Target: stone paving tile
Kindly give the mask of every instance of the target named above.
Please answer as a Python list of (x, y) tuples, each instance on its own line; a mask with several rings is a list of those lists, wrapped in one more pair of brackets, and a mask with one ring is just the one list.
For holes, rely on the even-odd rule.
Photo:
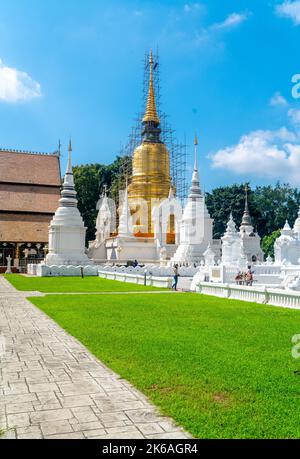
[(71, 419), (73, 416), (70, 410), (61, 408), (62, 409), (45, 410), (39, 411), (33, 412), (35, 413), (30, 413), (30, 418), (32, 423), (40, 423), (50, 421), (55, 421)]
[(44, 438), (47, 439), (83, 439), (85, 438), (83, 432), (73, 432), (71, 433), (65, 433), (50, 435), (45, 436)]
[(43, 392), (54, 391), (59, 390), (58, 387), (59, 386), (55, 383), (45, 382), (47, 383), (37, 383), (29, 384), (29, 391), (34, 393)]
[(158, 419), (157, 418), (154, 412), (150, 409), (144, 409), (140, 410), (133, 410), (127, 411), (125, 412), (129, 418), (130, 419), (135, 423), (150, 423), (154, 422)]
[(30, 421), (28, 413), (21, 413), (17, 414), (7, 415), (7, 423), (9, 428), (25, 427), (30, 425)]
[(84, 406), (94, 405), (95, 403), (89, 395), (80, 395), (78, 396), (58, 396), (60, 400), (62, 405), (65, 407), (70, 407), (72, 408)]
[(22, 403), (18, 403), (10, 404), (6, 405), (6, 413), (8, 414), (23, 413), (27, 413), (33, 411), (34, 411), (33, 405), (32, 402), (26, 402)]
[(6, 431), (2, 437), (0, 438), (3, 439), (16, 439), (16, 433), (15, 429), (11, 429), (7, 431)]
[(72, 411), (75, 417), (78, 421), (79, 422), (93, 422), (98, 420), (98, 418), (90, 407), (81, 407), (77, 408), (72, 408)]
[[(104, 440), (113, 439), (139, 439), (148, 438), (144, 436), (143, 436), (141, 432), (140, 433), (137, 429), (131, 432), (120, 432), (112, 433), (104, 435), (93, 437), (95, 439), (106, 439)], [(186, 435), (185, 438), (188, 438)]]
[(21, 434), (16, 437), (19, 439), (42, 439), (43, 437), (42, 433), (38, 432), (37, 433), (31, 434), (32, 433), (25, 434)]
[(70, 420), (70, 424), (72, 425), (73, 431), (83, 431), (94, 430), (98, 429), (102, 427), (104, 428), (104, 427), (98, 420), (93, 422), (88, 422), (78, 423), (76, 419), (75, 418), (75, 423), (72, 422), (72, 420)]
[(25, 427), (21, 427), (16, 429), (17, 431), (17, 436), (19, 439), (19, 435), (32, 435), (34, 439), (34, 435), (37, 434), (41, 434), (41, 430), (39, 425), (30, 425), (32, 426)]
[(189, 434), (185, 432), (170, 419), (160, 415), (146, 397), (89, 353), (85, 347), (34, 306), (25, 298), (33, 292), (18, 292), (0, 275), (0, 322), (1, 332), (6, 340), (6, 352), (0, 359), (0, 428), (8, 429), (3, 438), (97, 438), (101, 439), (174, 438), (190, 438)]
[(159, 423), (146, 423), (144, 424), (136, 424), (137, 428), (145, 435), (155, 434), (160, 433), (158, 434), (165, 433), (165, 432), (161, 426), (160, 427)]
[(41, 422), (40, 426), (42, 431), (45, 436), (48, 435), (56, 434), (67, 433), (73, 432), (72, 426), (70, 424), (67, 420), (61, 420), (59, 421), (55, 421)]
[(187, 437), (187, 436), (184, 432), (178, 431), (174, 431), (176, 432), (167, 432), (159, 434), (158, 433), (150, 435), (149, 435), (144, 436), (148, 439), (186, 439)]
[(102, 435), (106, 435), (106, 431), (103, 429), (94, 429), (96, 430), (91, 430), (83, 431), (84, 436), (87, 438), (94, 438)]

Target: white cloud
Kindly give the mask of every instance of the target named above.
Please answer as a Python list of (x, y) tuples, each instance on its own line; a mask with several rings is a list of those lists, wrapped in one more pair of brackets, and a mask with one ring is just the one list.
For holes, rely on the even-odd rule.
[(272, 97), (270, 101), (270, 105), (275, 106), (284, 106), (288, 105), (288, 103), (286, 99), (279, 93), (281, 92), (276, 92)]
[(193, 3), (191, 4), (185, 4), (183, 8), (185, 13), (190, 13), (202, 10), (205, 7), (202, 4), (198, 3)]
[[(215, 43), (216, 35), (220, 32), (225, 32), (229, 31), (240, 24), (247, 20), (250, 16), (252, 12), (246, 12), (244, 13), (230, 13), (224, 21), (219, 23), (215, 23), (211, 25), (206, 28), (204, 28), (197, 30), (192, 41), (197, 46), (209, 43)], [(220, 42), (214, 47), (221, 50), (224, 49), (224, 42)]]
[(259, 130), (251, 132), (241, 138), (237, 144), (220, 150), (211, 155), (212, 163), (213, 167), (228, 170), (237, 174), (241, 174), (254, 175), (258, 177), (267, 177), (275, 179), (287, 180), (294, 184), (299, 184), (300, 180), (300, 144), (292, 143), (297, 140), (297, 134), (284, 127), (276, 131)]
[(286, 0), (281, 4), (276, 6), (276, 12), (281, 16), (289, 18), (293, 21), (295, 25), (299, 25), (300, 23), (300, 0), (290, 1), (291, 0)]
[(27, 73), (5, 65), (0, 58), (0, 101), (10, 102), (14, 102), (27, 101), (41, 96), (41, 89), (40, 84), (32, 79)]
[(211, 27), (212, 30), (218, 30), (229, 29), (238, 25), (245, 21), (249, 16), (249, 13), (236, 13), (234, 12), (227, 16), (227, 18), (222, 22), (213, 24)]

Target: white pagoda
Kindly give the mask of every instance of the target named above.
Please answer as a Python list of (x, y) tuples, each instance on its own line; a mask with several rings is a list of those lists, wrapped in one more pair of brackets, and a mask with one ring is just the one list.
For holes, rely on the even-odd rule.
[(248, 187), (246, 184), (245, 191), (245, 207), (240, 228), (241, 241), (244, 254), (246, 255), (248, 263), (263, 262), (264, 258), (263, 252), (260, 245), (261, 241), (260, 237), (257, 232), (255, 232), (253, 227), (248, 204)]
[(45, 264), (49, 266), (54, 265), (58, 266), (65, 265), (80, 266), (93, 264), (87, 256), (85, 252), (85, 238), (86, 230), (84, 223), (77, 206), (76, 192), (74, 186), (74, 181), (72, 169), (71, 154), (72, 151), (71, 140), (69, 146), (68, 162), (58, 207), (52, 220), (49, 227), (49, 252), (46, 257)]
[(195, 154), (194, 167), (191, 184), (190, 191), (186, 205), (184, 209), (182, 219), (180, 225), (180, 243), (174, 255), (171, 260), (172, 263), (199, 264), (204, 258), (204, 253), (208, 247), (213, 245), (213, 221), (210, 217), (205, 202), (205, 197), (201, 190), (199, 176), (197, 158), (197, 151), (198, 141), (195, 135), (194, 147), (195, 145)]

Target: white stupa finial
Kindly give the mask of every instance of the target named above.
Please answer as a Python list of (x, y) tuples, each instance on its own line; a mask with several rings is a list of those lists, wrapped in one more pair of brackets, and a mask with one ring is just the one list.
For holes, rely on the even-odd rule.
[(76, 191), (75, 190), (73, 173), (72, 166), (72, 162), (71, 153), (72, 151), (71, 138), (69, 142), (68, 155), (68, 159), (66, 171), (64, 178), (63, 185), (61, 193), (61, 197), (59, 201), (60, 202), (60, 206), (65, 207), (77, 207)]
[(198, 140), (197, 135), (195, 132), (194, 141), (194, 171), (198, 171), (198, 163), (197, 159), (198, 153)]
[(196, 134), (195, 133), (194, 144), (194, 167), (192, 177), (192, 183), (191, 185), (189, 197), (193, 198), (195, 197), (199, 197), (202, 195), (200, 186), (200, 182), (198, 168), (198, 159), (197, 161), (198, 153), (198, 139)]
[(69, 141), (68, 153), (68, 157), (67, 168), (66, 173), (71, 173), (72, 175), (72, 148), (71, 137)]

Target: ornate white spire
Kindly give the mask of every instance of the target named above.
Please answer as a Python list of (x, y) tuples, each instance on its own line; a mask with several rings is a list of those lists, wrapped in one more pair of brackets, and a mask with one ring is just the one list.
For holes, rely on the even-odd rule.
[(198, 153), (198, 140), (196, 135), (195, 134), (194, 145), (194, 167), (192, 177), (191, 185), (190, 189), (189, 198), (198, 198), (202, 196), (200, 185), (200, 182), (198, 168), (198, 163), (197, 159)]
[(66, 172), (64, 177), (63, 186), (61, 192), (61, 197), (59, 201), (61, 207), (77, 207), (76, 191), (75, 191), (73, 174), (72, 167), (72, 160), (71, 156), (72, 150), (71, 139), (69, 143), (68, 154), (68, 159)]
[(240, 228), (240, 231), (243, 233), (251, 233), (253, 232), (253, 228), (250, 214), (249, 210), (248, 201), (248, 193), (249, 189), (247, 184), (246, 183), (245, 190), (245, 207)]

